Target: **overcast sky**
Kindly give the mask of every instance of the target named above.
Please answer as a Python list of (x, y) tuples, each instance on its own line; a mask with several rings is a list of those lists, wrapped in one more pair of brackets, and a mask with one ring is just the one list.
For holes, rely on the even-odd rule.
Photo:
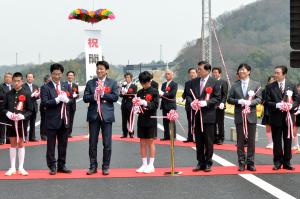
[[(133, 63), (149, 62), (153, 60), (159, 60), (160, 56), (160, 43), (163, 47), (163, 61), (172, 61), (185, 43), (200, 37), (201, 27), (201, 0), (95, 0), (94, 5), (96, 9), (103, 8), (107, 8), (114, 12), (116, 19), (112, 21), (103, 21), (94, 26), (102, 31), (102, 42), (103, 54), (110, 63), (119, 64), (127, 64), (128, 60)], [(44, 62), (52, 60), (57, 61), (74, 58), (84, 51), (84, 30), (91, 26), (83, 22), (72, 20), (68, 20), (68, 15), (72, 10), (77, 8), (92, 9), (93, 0), (9, 0), (5, 1), (1, 0), (0, 5), (1, 10), (0, 15), (0, 65), (7, 64), (15, 64), (15, 59), (16, 51), (18, 54), (18, 63), (38, 63), (38, 54), (41, 53), (41, 61)], [(225, 12), (230, 11), (257, 0), (212, 0), (212, 11), (214, 18)]]

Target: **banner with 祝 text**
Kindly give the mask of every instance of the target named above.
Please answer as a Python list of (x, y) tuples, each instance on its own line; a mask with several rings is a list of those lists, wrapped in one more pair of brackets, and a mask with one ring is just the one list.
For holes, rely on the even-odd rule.
[(101, 31), (99, 30), (85, 30), (85, 36), (86, 34), (85, 41), (85, 47), (86, 67), (86, 82), (96, 76), (96, 65), (97, 61), (101, 61), (102, 59), (102, 51), (100, 39), (101, 39)]

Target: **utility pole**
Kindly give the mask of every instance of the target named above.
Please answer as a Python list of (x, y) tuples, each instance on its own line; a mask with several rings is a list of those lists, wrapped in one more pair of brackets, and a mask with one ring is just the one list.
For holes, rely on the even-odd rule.
[(210, 25), (211, 15), (211, 0), (202, 0), (202, 21), (201, 40), (201, 50), (202, 60), (204, 61), (208, 61), (211, 65), (212, 63), (212, 33)]

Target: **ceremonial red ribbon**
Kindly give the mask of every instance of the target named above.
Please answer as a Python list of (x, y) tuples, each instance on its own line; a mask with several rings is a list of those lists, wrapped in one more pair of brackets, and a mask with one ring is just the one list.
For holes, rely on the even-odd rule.
[(101, 106), (101, 100), (100, 91), (103, 91), (104, 90), (104, 86), (102, 81), (97, 81), (97, 86), (95, 90), (95, 95), (97, 103), (98, 111), (99, 115), (101, 120), (103, 121)]
[(288, 96), (287, 102), (283, 102), (282, 109), (282, 111), (287, 112), (287, 115), (286, 119), (288, 128), (288, 134), (287, 138), (290, 139), (290, 137), (294, 138), (293, 129), (293, 123), (290, 111), (290, 103), (291, 105), (293, 101), (291, 97), (292, 96)]
[[(192, 109), (195, 110), (195, 117), (196, 119), (196, 115), (199, 110), (200, 113), (200, 118), (201, 132), (203, 132), (203, 121), (200, 101), (197, 99), (196, 98), (191, 88), (190, 90), (192, 95), (194, 99), (194, 100), (191, 104)], [(195, 118), (194, 121), (193, 128), (194, 129), (196, 128), (195, 127)], [(193, 130), (193, 132), (194, 134), (194, 131), (195, 130)]]
[[(66, 108), (66, 103), (62, 103), (61, 112), (61, 118), (62, 120), (65, 116), (65, 124), (68, 125), (68, 120)], [(70, 95), (70, 94), (67, 90), (66, 92), (62, 91), (59, 93), (62, 95), (66, 95), (68, 98)]]
[(132, 100), (132, 104), (133, 103), (130, 115), (129, 122), (129, 132), (133, 132), (135, 117), (136, 114), (140, 113), (144, 112), (143, 111), (140, 105), (142, 100), (141, 99), (139, 96), (138, 98), (136, 94), (135, 96)]

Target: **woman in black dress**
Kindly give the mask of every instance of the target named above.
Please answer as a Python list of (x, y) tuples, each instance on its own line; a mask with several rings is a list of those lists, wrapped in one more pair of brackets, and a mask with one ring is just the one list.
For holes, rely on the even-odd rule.
[[(141, 100), (140, 106), (142, 110), (139, 114), (138, 119), (137, 126), (137, 135), (140, 140), (140, 152), (142, 160), (142, 166), (135, 172), (142, 173), (151, 173), (155, 171), (154, 167), (155, 151), (155, 145), (154, 141), (157, 137), (157, 118), (151, 118), (151, 116), (155, 116), (159, 105), (159, 94), (157, 90), (151, 86), (151, 79), (152, 75), (147, 71), (145, 71), (139, 74), (139, 80), (143, 88), (138, 91), (137, 95)], [(149, 150), (150, 156), (149, 164), (147, 164), (147, 149)]]
[[(266, 98), (266, 90), (265, 88), (262, 92), (262, 103), (264, 107), (264, 114), (262, 120), (262, 125), (265, 125), (266, 127), (266, 134), (268, 141), (268, 145), (265, 147), (271, 149), (273, 148), (273, 144), (271, 131), (271, 127), (269, 121), (269, 109), (267, 105), (265, 104)], [(268, 79), (267, 85), (275, 81), (273, 77), (271, 75)]]

